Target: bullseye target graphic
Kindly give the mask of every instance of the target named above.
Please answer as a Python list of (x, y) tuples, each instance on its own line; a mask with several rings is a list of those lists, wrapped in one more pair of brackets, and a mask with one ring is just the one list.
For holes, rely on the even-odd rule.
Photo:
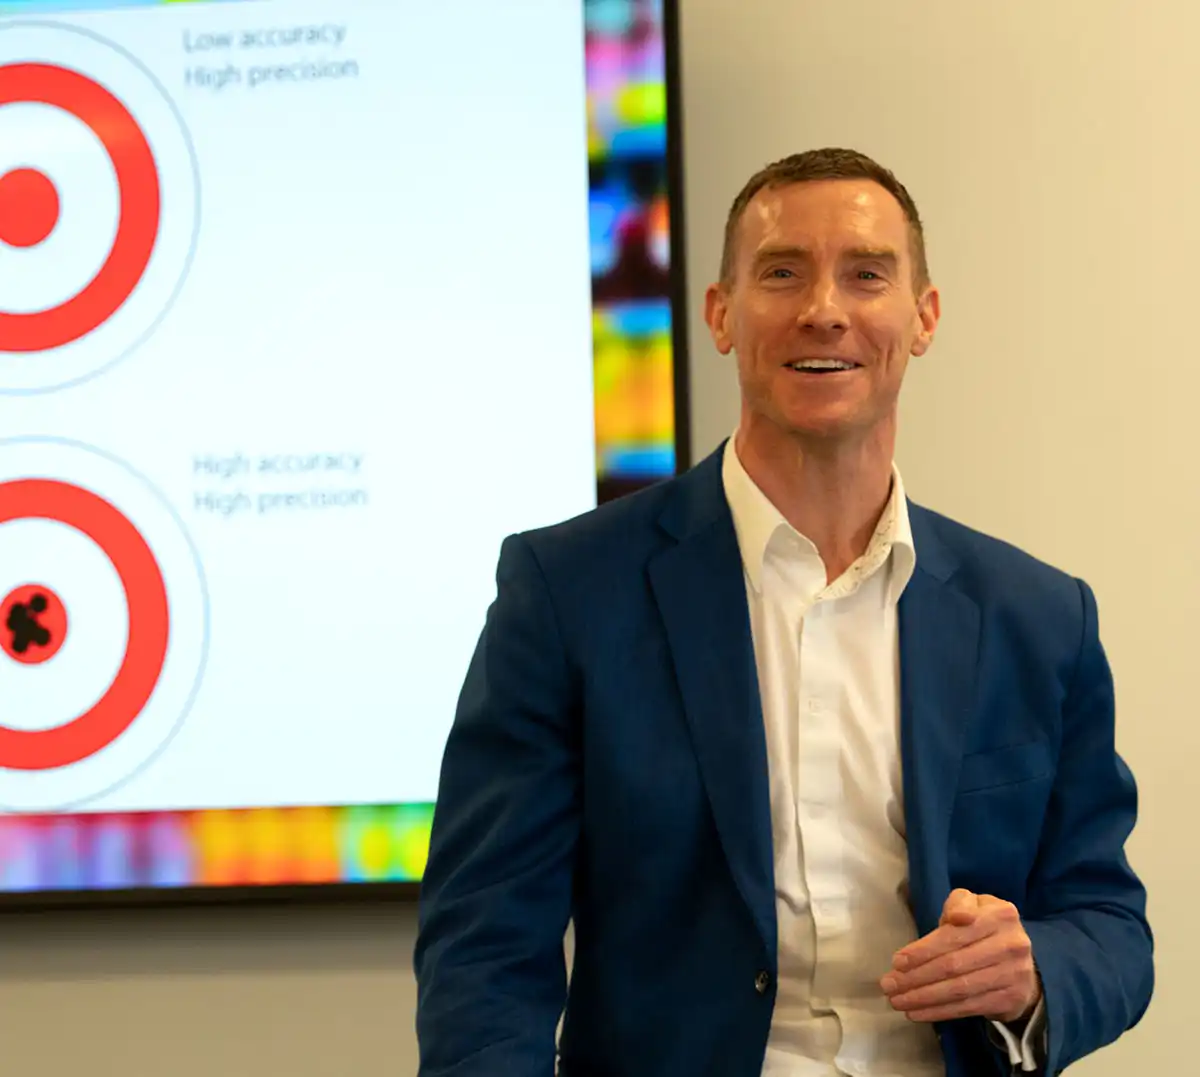
[(15, 21), (0, 25), (0, 394), (39, 393), (74, 385), (105, 370), (137, 349), (155, 332), (177, 297), (191, 264), (200, 222), (200, 185), (195, 152), (179, 112), (158, 80), (140, 61), (119, 46), (81, 28), (54, 23)]
[(119, 786), (154, 760), (182, 727), (199, 687), (207, 656), (209, 615), (204, 572), (194, 547), (174, 509), (148, 481), (120, 461), (88, 445), (52, 438), (0, 439), (0, 810), (56, 811), (81, 805)]
[(0, 649), (15, 661), (30, 664), (37, 664), (51, 659), (57, 654), (65, 640), (68, 627), (65, 606), (52, 589), (39, 584), (27, 584), (12, 591), (0, 603)]

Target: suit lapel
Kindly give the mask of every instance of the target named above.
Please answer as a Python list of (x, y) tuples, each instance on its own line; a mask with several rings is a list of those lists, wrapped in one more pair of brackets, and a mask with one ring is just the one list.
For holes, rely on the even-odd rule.
[(681, 479), (679, 510), (664, 517), (664, 526), (680, 540), (650, 561), (650, 581), (662, 617), (696, 754), (721, 844), (737, 886), (756, 921), (769, 954), (776, 954), (773, 857), (770, 816), (768, 761), (740, 553), (732, 521), (720, 484), (719, 452)]
[[(720, 449), (677, 481), (677, 494), (660, 522), (678, 541), (649, 562), (650, 583), (662, 616), (699, 765), (722, 847), (739, 890), (756, 921), (769, 954), (777, 952), (768, 760), (740, 552), (720, 480)], [(912, 906), (922, 935), (936, 927), (949, 886), (948, 835), (964, 742), (975, 703), (980, 624), (979, 606), (952, 581), (958, 563), (934, 530), (929, 513), (910, 504), (910, 515), (918, 565), (899, 604), (901, 749)]]
[(948, 837), (951, 815), (963, 753), (964, 739), (975, 704), (980, 624), (979, 606), (951, 581), (956, 565), (923, 510), (909, 506), (918, 565), (899, 604), (901, 687), (901, 749), (912, 906), (922, 935), (936, 927), (949, 887)]

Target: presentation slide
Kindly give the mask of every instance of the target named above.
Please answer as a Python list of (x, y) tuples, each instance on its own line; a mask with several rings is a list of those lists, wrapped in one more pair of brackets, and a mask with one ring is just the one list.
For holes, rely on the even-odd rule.
[[(461, 682), (495, 590), (495, 562), (504, 536), (586, 512), (598, 499), (584, 6), (572, 0), (262, 0), (255, 2), (0, 5), (0, 811), (52, 823), (80, 812), (111, 825), (111, 862), (121, 861), (119, 820), (127, 813), (211, 812), (431, 803)], [(15, 889), (29, 868), (0, 835), (0, 866)]]

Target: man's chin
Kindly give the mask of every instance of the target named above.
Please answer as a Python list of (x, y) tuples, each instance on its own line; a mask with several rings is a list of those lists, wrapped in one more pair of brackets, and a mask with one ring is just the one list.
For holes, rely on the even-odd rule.
[(784, 441), (796, 442), (810, 451), (827, 452), (870, 442), (879, 438), (887, 438), (893, 428), (886, 418), (865, 413), (861, 406), (848, 405), (832, 406), (817, 408), (769, 409), (757, 414), (742, 412), (741, 438), (760, 443), (764, 450), (773, 442), (781, 448)]
[(869, 430), (869, 424), (864, 422), (862, 417), (847, 409), (787, 417), (785, 424), (789, 433), (798, 439), (831, 444), (860, 440)]

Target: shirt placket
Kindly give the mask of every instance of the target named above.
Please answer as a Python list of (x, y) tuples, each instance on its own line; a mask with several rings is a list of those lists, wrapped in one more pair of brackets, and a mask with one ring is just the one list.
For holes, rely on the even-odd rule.
[(829, 625), (830, 603), (818, 601), (810, 607), (800, 622), (800, 667), (795, 764), (796, 814), (801, 835), (804, 871), (815, 935), (815, 963), (812, 987), (812, 1005), (817, 1012), (834, 1010), (834, 1001), (844, 994), (838, 981), (838, 970), (845, 967), (845, 949), (849, 942), (849, 895), (846, 879), (840, 821), (844, 807), (841, 756), (843, 745), (837, 687), (838, 670)]

